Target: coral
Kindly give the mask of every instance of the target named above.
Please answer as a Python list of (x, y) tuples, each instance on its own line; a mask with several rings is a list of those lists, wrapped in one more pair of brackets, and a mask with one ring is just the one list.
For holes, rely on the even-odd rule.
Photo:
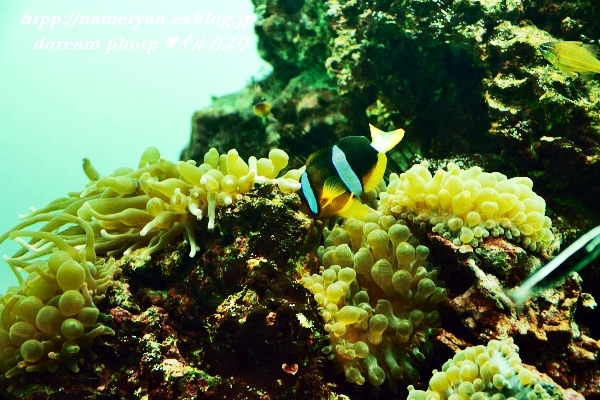
[[(291, 14), (286, 1), (253, 0), (257, 14), (257, 32), (261, 54), (274, 68), (273, 73), (260, 84), (273, 106), (272, 111), (278, 121), (263, 128), (255, 121), (249, 146), (264, 146), (262, 139), (255, 139), (255, 135), (277, 133), (269, 144), (287, 150), (293, 159), (305, 157), (317, 148), (329, 145), (343, 136), (355, 134), (367, 123), (389, 129), (393, 126), (407, 127), (407, 136), (403, 144), (389, 154), (391, 168), (400, 173), (405, 160), (418, 153), (432, 160), (459, 154), (470, 160), (479, 152), (484, 158), (501, 160), (501, 168), (490, 168), (510, 176), (535, 176), (536, 191), (547, 199), (554, 214), (564, 216), (572, 226), (573, 207), (593, 215), (593, 223), (579, 223), (578, 229), (586, 230), (599, 221), (595, 205), (600, 181), (598, 119), (600, 107), (598, 81), (567, 78), (548, 63), (537, 48), (541, 43), (557, 40), (582, 40), (587, 43), (598, 35), (598, 4), (589, 0), (482, 1), (458, 2), (443, 0), (434, 2), (393, 0), (380, 2), (302, 0)], [(245, 155), (241, 146), (223, 144), (223, 137), (239, 140), (233, 132), (249, 130), (252, 120), (259, 120), (251, 111), (251, 94), (243, 98), (217, 98), (212, 107), (194, 118), (194, 134), (186, 153), (201, 157), (206, 148), (214, 146), (220, 149), (236, 148)], [(308, 98), (315, 107), (305, 107)], [(250, 90), (242, 88), (240, 95)]]
[[(11, 235), (38, 237), (59, 248), (46, 259), (29, 262), (23, 259), (6, 257), (6, 261), (14, 268), (18, 267), (27, 273), (26, 279), (21, 278), (21, 286), (13, 288), (3, 295), (0, 301), (0, 372), (8, 379), (22, 372), (56, 371), (60, 365), (65, 365), (76, 373), (84, 357), (96, 358), (90, 347), (98, 336), (115, 333), (111, 328), (103, 324), (108, 318), (95, 306), (103, 299), (108, 288), (113, 285), (113, 276), (116, 271), (115, 258), (97, 258), (94, 249), (93, 236), (89, 236), (84, 248), (79, 250), (65, 243), (58, 235), (47, 232), (14, 231)], [(90, 224), (78, 218), (65, 218), (76, 223), (86, 231), (91, 232)]]
[(476, 246), (488, 236), (496, 237), (501, 235), (520, 243), (525, 247), (534, 250), (550, 245), (555, 241), (551, 228), (551, 219), (545, 215), (545, 201), (532, 190), (533, 182), (527, 177), (509, 178), (498, 172), (486, 173), (479, 167), (474, 167), (464, 170), (454, 163), (447, 163), (447, 170), (438, 169), (433, 176), (429, 171), (427, 161), (413, 166), (400, 176), (392, 173), (386, 192), (381, 193), (380, 209), (384, 212), (389, 213), (418, 222), (425, 221), (431, 226), (433, 231), (452, 241), (456, 246), (467, 245)]
[[(47, 206), (24, 217), (22, 222), (0, 237), (0, 243), (8, 238), (16, 240), (23, 248), (11, 257), (4, 257), (21, 284), (4, 295), (0, 303), (0, 333), (1, 347), (0, 370), (8, 379), (22, 371), (55, 371), (61, 363), (76, 371), (85, 352), (92, 357), (91, 346), (97, 336), (115, 333), (102, 323), (106, 318), (95, 305), (104, 299), (107, 288), (113, 284), (116, 263), (113, 257), (130, 254), (132, 250), (146, 246), (138, 255), (145, 260), (183, 233), (191, 248), (190, 257), (196, 255), (195, 223), (208, 214), (208, 229), (214, 228), (217, 206), (225, 206), (240, 201), (256, 183), (276, 185), (283, 193), (291, 193), (299, 188), (298, 180), (301, 170), (292, 170), (278, 178), (279, 173), (287, 166), (288, 155), (280, 150), (271, 150), (268, 158), (250, 157), (248, 164), (233, 150), (221, 155), (214, 149), (207, 151), (203, 164), (196, 166), (193, 161), (175, 164), (161, 158), (158, 150), (151, 148), (144, 152), (137, 170), (122, 168), (108, 176), (101, 176), (86, 158), (82, 167), (90, 181), (83, 191), (52, 202)], [(39, 223), (44, 223), (38, 231), (25, 230)], [(24, 279), (21, 272), (28, 273)]]
[(303, 285), (313, 293), (330, 336), (330, 345), (323, 350), (331, 354), (342, 364), (347, 381), (360, 385), (367, 381), (375, 387), (387, 380), (393, 390), (400, 380), (415, 380), (419, 375), (415, 366), (424, 360), (431, 348), (428, 338), (438, 324), (439, 316), (436, 306), (446, 298), (446, 291), (436, 280), (437, 270), (430, 268), (426, 261), (429, 251), (427, 247), (420, 245), (407, 226), (400, 223), (392, 216), (375, 212), (368, 215), (364, 221), (351, 218), (331, 231), (326, 232), (325, 246), (320, 249), (323, 272), (302, 278)]
[(442, 366), (442, 371), (434, 370), (427, 391), (416, 390), (412, 385), (408, 387), (409, 392), (408, 400), (444, 400), (501, 398), (526, 400), (563, 398), (556, 385), (541, 381), (538, 373), (527, 368), (522, 364), (518, 353), (518, 349), (513, 343), (512, 338), (503, 340), (490, 340), (486, 346), (481, 345), (467, 348), (458, 352)]
[(120, 284), (108, 292), (106, 300), (101, 303), (102, 310), (112, 316), (111, 325), (116, 335), (106, 337), (103, 345), (93, 347), (98, 359), (86, 363), (78, 374), (27, 374), (20, 380), (11, 379), (9, 388), (1, 393), (0, 397), (10, 399), (26, 399), (33, 390), (50, 394), (37, 399), (58, 397), (107, 399), (120, 398), (153, 398), (186, 399), (233, 398), (254, 400), (295, 398), (336, 399), (332, 387), (326, 384), (326, 376), (321, 349), (325, 343), (320, 318), (307, 291), (295, 280), (296, 268), (315, 268), (314, 256), (305, 253), (314, 221), (300, 211), (300, 201), (296, 194), (284, 194), (274, 185), (258, 185), (234, 205), (218, 208), (219, 232), (207, 231), (201, 236), (202, 250), (193, 259), (187, 256), (188, 246), (182, 241), (176, 241), (168, 250), (155, 253), (150, 260), (139, 257), (140, 251), (120, 259)]
[[(597, 200), (599, 191), (599, 81), (568, 78), (548, 63), (536, 47), (550, 40), (584, 40), (598, 37), (600, 2), (588, 0), (374, 1), (255, 0), (260, 53), (275, 69), (259, 83), (274, 117), (263, 121), (252, 112), (253, 82), (194, 114), (189, 146), (182, 158), (202, 162), (207, 149), (214, 147), (221, 153), (235, 147), (242, 159), (276, 146), (288, 152), (292, 168), (303, 164), (307, 155), (348, 135), (357, 135), (368, 122), (389, 129), (395, 126), (407, 127), (407, 140), (389, 155), (389, 169), (401, 173), (421, 155), (436, 165), (446, 165), (449, 156), (462, 167), (475, 165), (510, 176), (530, 176), (535, 182), (536, 192), (547, 199), (555, 236), (566, 244), (599, 222)], [(149, 198), (105, 191), (108, 198), (132, 202), (116, 211), (92, 209), (104, 215), (126, 210), (134, 225), (102, 228), (94, 216), (88, 217), (99, 256), (129, 254), (116, 262), (123, 269), (122, 284), (108, 291), (106, 301), (95, 303), (101, 313), (111, 313), (116, 336), (102, 335), (103, 346), (94, 341), (95, 362), (87, 359), (79, 373), (21, 374), (2, 386), (0, 397), (13, 399), (72, 398), (295, 398), (334, 399), (333, 389), (364, 394), (371, 388), (344, 383), (320, 351), (328, 339), (311, 297), (294, 282), (293, 273), (317, 273), (318, 264), (335, 265), (310, 251), (315, 245), (311, 221), (300, 212), (295, 194), (282, 196), (276, 186), (265, 185), (232, 199), (230, 206), (215, 204), (214, 231), (206, 231), (208, 217), (198, 221), (188, 208), (179, 214), (165, 194), (148, 195), (162, 199), (168, 210), (143, 237), (139, 232), (156, 217), (145, 208)], [(516, 311), (505, 292), (547, 261), (548, 251), (532, 252), (522, 241), (509, 240), (499, 230), (473, 247), (443, 225), (438, 233), (413, 231), (432, 252), (427, 259), (439, 267), (451, 300), (439, 308), (443, 325), (427, 338), (433, 347), (425, 362), (441, 364), (455, 348), (510, 335), (521, 348), (520, 357), (565, 387), (575, 388), (588, 398), (598, 398), (600, 385), (597, 312), (586, 307), (598, 293), (598, 264), (567, 278), (562, 286), (548, 289)], [(372, 249), (362, 232), (344, 235), (344, 229), (329, 232), (327, 247), (346, 243), (358, 262), (371, 267), (365, 274), (357, 273), (345, 293), (353, 293), (355, 283), (368, 294), (371, 309), (387, 298), (386, 263), (368, 260), (385, 252), (375, 244), (383, 235), (374, 233)], [(31, 216), (18, 230), (29, 229), (37, 220), (48, 233), (65, 232), (64, 241), (79, 250), (85, 242), (81, 226), (53, 219), (66, 211), (74, 217), (85, 201), (76, 193)], [(339, 342), (357, 328), (349, 321), (365, 318), (354, 300), (341, 297), (326, 333)], [(72, 288), (82, 277), (69, 278), (73, 263), (66, 264), (59, 288), (65, 295), (58, 312), (72, 313), (82, 305)], [(372, 350), (392, 348), (390, 328), (377, 316), (363, 341)], [(20, 256), (39, 263), (56, 247), (44, 238), (33, 238)], [(329, 294), (334, 300), (351, 276), (340, 266)], [(132, 182), (117, 175), (105, 181), (120, 191), (132, 190)], [(355, 361), (366, 382), (376, 362), (366, 358)], [(38, 357), (40, 347), (24, 340), (23, 354), (29, 361)], [(404, 397), (404, 385), (393, 395), (381, 384), (379, 399)], [(155, 169), (158, 182), (181, 177)], [(388, 372), (383, 353), (375, 353), (377, 366)], [(64, 326), (67, 335), (79, 334), (71, 320)], [(18, 323), (13, 334), (27, 336), (27, 326)], [(364, 355), (365, 346), (359, 344), (346, 352)], [(422, 379), (426, 367), (410, 354), (412, 367), (421, 366)], [(208, 195), (202, 204), (202, 216), (208, 215)], [(100, 187), (88, 200), (102, 199)], [(328, 346), (337, 361), (350, 364)], [(388, 224), (376, 229), (390, 234)], [(93, 181), (101, 179), (89, 168)], [(244, 368), (237, 369), (240, 354)], [(402, 358), (407, 349), (398, 345)]]
[[(597, 393), (599, 378), (596, 372), (600, 344), (586, 322), (579, 318), (583, 315), (595, 315), (588, 300), (591, 296), (582, 292), (581, 278), (576, 274), (566, 276), (563, 283), (540, 292), (519, 307), (506, 295), (507, 291), (522, 282), (523, 278), (542, 266), (541, 254), (525, 251), (522, 247), (508, 241), (505, 237), (489, 238), (478, 247), (461, 254), (453, 243), (439, 235), (429, 233), (429, 246), (433, 255), (444, 260), (440, 276), (446, 283), (451, 294), (442, 315), (443, 320), (442, 335), (457, 336), (463, 340), (459, 347), (465, 347), (465, 343), (484, 343), (497, 337), (512, 337), (521, 350), (521, 357), (525, 363), (535, 366), (539, 371), (546, 374), (564, 388), (574, 388), (586, 397), (594, 398)], [(435, 348), (436, 355), (455, 348), (447, 345), (447, 339), (443, 339), (444, 345)]]
[(302, 0), (294, 1), (288, 0), (275, 2), (263, 0), (252, 0), (258, 17), (255, 27), (259, 37), (258, 50), (261, 57), (288, 76), (300, 69), (306, 69), (316, 64), (322, 64), (326, 56), (326, 44), (330, 39), (330, 32), (327, 28), (326, 17), (324, 8), (320, 3), (313, 0)]

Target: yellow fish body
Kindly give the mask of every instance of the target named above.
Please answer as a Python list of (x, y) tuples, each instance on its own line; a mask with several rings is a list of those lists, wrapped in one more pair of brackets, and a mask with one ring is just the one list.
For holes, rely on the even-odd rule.
[(600, 61), (595, 57), (595, 46), (585, 46), (582, 42), (574, 41), (562, 41), (558, 42), (548, 42), (541, 45), (540, 50), (544, 57), (556, 67), (565, 73), (573, 77), (578, 74), (582, 74), (584, 78), (588, 78), (596, 73), (600, 73)]

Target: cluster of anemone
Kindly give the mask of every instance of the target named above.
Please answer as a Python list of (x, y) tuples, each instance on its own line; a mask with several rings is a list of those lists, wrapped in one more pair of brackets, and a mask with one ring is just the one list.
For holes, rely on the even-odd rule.
[(532, 400), (556, 398), (562, 398), (554, 385), (540, 381), (537, 374), (524, 367), (518, 354), (518, 349), (514, 344), (512, 338), (501, 340), (491, 340), (486, 346), (480, 345), (467, 348), (458, 352), (442, 366), (442, 371), (434, 370), (427, 391), (416, 390), (412, 385), (408, 386), (409, 393), (408, 400), (477, 400), (496, 399), (519, 400)]
[(207, 229), (214, 229), (217, 207), (235, 203), (257, 183), (277, 185), (283, 193), (299, 190), (301, 170), (291, 170), (279, 177), (288, 162), (288, 155), (281, 150), (271, 150), (267, 158), (250, 157), (246, 163), (234, 149), (223, 155), (213, 148), (209, 150), (199, 166), (193, 161), (173, 163), (163, 159), (154, 147), (143, 152), (138, 169), (121, 168), (108, 176), (101, 176), (88, 160), (84, 158), (83, 169), (90, 181), (84, 190), (54, 201), (45, 207), (22, 217), (23, 221), (0, 237), (0, 244), (10, 237), (23, 247), (12, 256), (4, 258), (19, 281), (19, 286), (11, 288), (0, 300), (0, 372), (9, 378), (23, 371), (53, 371), (63, 364), (75, 372), (86, 354), (93, 357), (90, 347), (97, 336), (115, 333), (104, 324), (107, 317), (99, 312), (97, 305), (103, 298), (108, 287), (114, 284), (113, 276), (116, 270), (115, 258), (140, 248), (139, 257), (147, 258), (181, 236), (190, 244), (190, 256), (194, 256), (197, 250), (195, 235), (196, 225), (207, 215)]
[[(298, 190), (300, 186), (298, 180), (302, 170), (291, 170), (279, 178), (279, 174), (287, 165), (289, 156), (283, 151), (275, 149), (270, 151), (268, 158), (250, 157), (247, 163), (233, 150), (221, 155), (214, 147), (205, 154), (203, 163), (199, 165), (192, 161), (174, 163), (161, 158), (157, 149), (149, 148), (142, 155), (138, 169), (122, 168), (107, 176), (101, 176), (88, 160), (84, 158), (83, 169), (90, 181), (82, 192), (71, 194), (25, 216), (22, 222), (12, 230), (16, 231), (40, 222), (45, 223), (41, 232), (58, 232), (65, 241), (74, 247), (85, 242), (85, 233), (81, 227), (71, 225), (62, 215), (76, 216), (90, 223), (95, 239), (95, 248), (98, 253), (113, 256), (126, 255), (139, 248), (144, 248), (139, 257), (147, 258), (181, 235), (190, 245), (190, 256), (194, 256), (197, 250), (194, 232), (198, 222), (207, 216), (207, 229), (213, 229), (216, 222), (216, 207), (235, 203), (256, 184), (276, 184), (282, 192), (287, 193)], [(24, 251), (35, 246), (37, 253), (43, 248), (42, 243), (24, 243)], [(17, 234), (9, 232), (0, 238), (0, 243), (10, 235), (19, 239)]]
[(451, 162), (447, 164), (446, 170), (439, 169), (432, 175), (428, 168), (427, 161), (413, 166), (401, 175), (392, 174), (386, 191), (380, 193), (380, 211), (417, 222), (424, 221), (431, 226), (433, 231), (452, 241), (457, 246), (469, 245), (476, 246), (486, 237), (503, 235), (510, 240), (515, 240), (531, 250), (538, 250), (554, 242), (555, 238), (551, 230), (551, 219), (545, 215), (545, 201), (532, 190), (533, 184), (530, 178), (523, 177), (509, 178), (498, 172), (486, 173), (479, 167), (463, 169)]
[(194, 256), (197, 250), (194, 235), (196, 221), (202, 220), (204, 216), (208, 217), (207, 229), (215, 228), (216, 207), (235, 203), (256, 184), (276, 184), (282, 192), (287, 193), (298, 190), (301, 170), (291, 170), (281, 177), (276, 177), (287, 166), (289, 157), (284, 151), (276, 149), (270, 151), (268, 158), (250, 157), (246, 163), (234, 148), (225, 154), (221, 154), (213, 147), (204, 156), (204, 162), (197, 166), (194, 160), (173, 163), (162, 159), (156, 149), (150, 148), (143, 154), (138, 170), (118, 170), (112, 176), (101, 177), (86, 160), (84, 168), (91, 182), (79, 197), (85, 200), (77, 210), (77, 215), (85, 219), (97, 221), (103, 240), (99, 244), (108, 243), (126, 254), (137, 247), (146, 247), (142, 257), (146, 257), (158, 250), (182, 232), (190, 245), (190, 256)]
[(302, 283), (314, 296), (330, 337), (330, 345), (323, 350), (340, 362), (344, 370), (347, 381), (360, 385), (367, 381), (374, 386), (380, 386), (387, 380), (391, 388), (396, 388), (398, 381), (418, 379), (418, 373), (414, 366), (423, 361), (431, 348), (429, 337), (439, 324), (439, 314), (435, 307), (446, 298), (446, 291), (436, 279), (438, 270), (429, 268), (427, 261), (429, 250), (418, 242), (407, 226), (397, 221), (395, 217), (373, 212), (363, 220), (349, 219), (331, 231), (325, 231), (325, 246), (319, 249), (323, 272), (302, 278)]
[(85, 357), (96, 357), (90, 349), (94, 341), (99, 335), (114, 334), (113, 330), (102, 323), (108, 318), (99, 312), (96, 304), (102, 300), (108, 287), (113, 284), (113, 276), (116, 270), (114, 258), (97, 258), (93, 245), (93, 233), (90, 224), (74, 216), (63, 216), (62, 218), (77, 225), (86, 231), (88, 240), (84, 247), (76, 249), (55, 233), (16, 230), (13, 234), (23, 237), (31, 237), (40, 240), (40, 249), (53, 249), (48, 258), (38, 259), (39, 254), (33, 251), (5, 259), (15, 270), (19, 269), (27, 273), (25, 278), (18, 274), (20, 286), (9, 289), (0, 300), (0, 372), (8, 379), (22, 372), (43, 371), (55, 371), (59, 366), (63, 365), (76, 372)]

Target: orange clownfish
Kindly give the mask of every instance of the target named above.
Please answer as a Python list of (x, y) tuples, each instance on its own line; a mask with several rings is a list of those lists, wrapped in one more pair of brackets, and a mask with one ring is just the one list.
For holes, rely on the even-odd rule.
[(318, 218), (324, 218), (338, 215), (346, 218), (351, 217), (363, 217), (370, 209), (354, 198), (375, 188), (384, 176), (387, 164), (386, 152), (390, 150), (400, 142), (404, 135), (404, 129), (399, 129), (389, 132), (382, 131), (370, 124), (371, 142), (364, 136), (350, 136), (342, 138), (330, 148), (323, 149), (314, 153), (307, 159), (306, 168), (300, 178), (301, 188), (300, 194), (312, 214)]

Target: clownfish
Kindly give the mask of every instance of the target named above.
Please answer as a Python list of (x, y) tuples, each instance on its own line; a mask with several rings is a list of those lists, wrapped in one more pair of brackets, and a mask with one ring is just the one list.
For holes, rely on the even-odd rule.
[(375, 188), (383, 178), (387, 164), (386, 152), (390, 150), (400, 142), (405, 134), (403, 129), (385, 132), (370, 124), (371, 142), (365, 136), (350, 136), (342, 138), (332, 147), (323, 149), (310, 155), (306, 162), (306, 168), (300, 177), (301, 189), (300, 194), (312, 214), (318, 218), (325, 218), (335, 216), (362, 218), (370, 209), (354, 198)]

